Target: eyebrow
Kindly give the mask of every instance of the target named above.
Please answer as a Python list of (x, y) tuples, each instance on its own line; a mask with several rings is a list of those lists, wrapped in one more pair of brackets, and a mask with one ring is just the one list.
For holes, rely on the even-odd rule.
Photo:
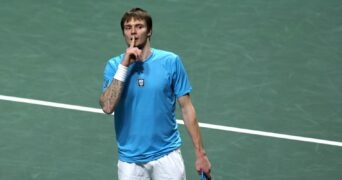
[(135, 25), (133, 26), (140, 25), (144, 25), (144, 23), (137, 23), (135, 24), (124, 24), (124, 26), (130, 26)]

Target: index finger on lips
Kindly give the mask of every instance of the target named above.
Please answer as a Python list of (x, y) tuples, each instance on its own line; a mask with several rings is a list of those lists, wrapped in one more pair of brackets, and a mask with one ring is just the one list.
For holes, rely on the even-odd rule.
[(131, 42), (130, 47), (133, 48), (135, 43), (135, 37), (133, 36), (131, 40)]

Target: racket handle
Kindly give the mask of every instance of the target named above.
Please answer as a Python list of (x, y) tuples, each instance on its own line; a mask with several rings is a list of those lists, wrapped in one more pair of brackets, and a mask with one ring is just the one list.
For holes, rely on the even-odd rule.
[(206, 178), (203, 171), (201, 171), (201, 180), (206, 180)]

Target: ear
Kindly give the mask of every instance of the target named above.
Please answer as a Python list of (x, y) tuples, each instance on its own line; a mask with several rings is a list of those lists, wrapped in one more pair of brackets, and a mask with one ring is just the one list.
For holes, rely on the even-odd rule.
[(152, 31), (151, 29), (147, 35), (149, 37), (153, 36), (152, 35)]

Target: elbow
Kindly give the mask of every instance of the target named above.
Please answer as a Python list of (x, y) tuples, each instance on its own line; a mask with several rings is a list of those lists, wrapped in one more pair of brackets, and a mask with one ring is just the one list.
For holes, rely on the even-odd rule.
[(109, 104), (104, 104), (100, 103), (101, 107), (102, 107), (102, 111), (106, 114), (112, 114), (114, 111), (114, 106), (112, 106)]
[(104, 113), (109, 115), (113, 113), (114, 111), (114, 109), (110, 109), (110, 108), (103, 107), (102, 110)]
[(110, 106), (109, 104), (105, 103), (100, 99), (99, 103), (103, 112), (106, 114), (112, 114), (114, 111), (114, 106)]
[(111, 115), (112, 113), (113, 115), (114, 109), (113, 107), (103, 106), (102, 107), (102, 111), (106, 114)]

